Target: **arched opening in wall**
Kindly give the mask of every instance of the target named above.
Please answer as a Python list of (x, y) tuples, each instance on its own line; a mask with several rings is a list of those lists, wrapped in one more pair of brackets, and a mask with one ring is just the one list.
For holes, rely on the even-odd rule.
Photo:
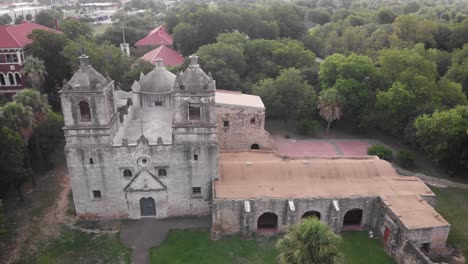
[(6, 85), (6, 81), (5, 76), (3, 73), (0, 73), (0, 84), (1, 86), (5, 86)]
[(352, 228), (354, 227), (359, 228), (361, 225), (363, 213), (362, 209), (350, 209), (345, 215), (343, 221), (343, 228), (348, 227), (348, 228)]
[(89, 122), (91, 121), (91, 117), (90, 108), (88, 103), (84, 101), (83, 101), (79, 103), (80, 115), (80, 121), (83, 122)]
[(321, 215), (320, 212), (316, 211), (308, 211), (304, 213), (301, 218), (303, 219), (307, 219), (308, 218), (313, 217), (319, 220), (321, 219)]
[(278, 219), (277, 215), (273, 213), (268, 212), (263, 214), (258, 218), (257, 223), (257, 231), (262, 232), (276, 232), (278, 228)]
[(8, 73), (8, 78), (10, 86), (11, 85), (15, 85), (15, 82), (13, 73)]
[(127, 178), (132, 177), (132, 171), (128, 169), (124, 169), (126, 170), (123, 170), (123, 177)]
[(151, 197), (147, 197), (149, 198), (141, 198), (140, 201), (141, 216), (156, 216), (155, 200)]
[(250, 120), (250, 124), (253, 125), (257, 124), (256, 123), (256, 119), (255, 118), (251, 118)]
[(21, 75), (19, 73), (15, 73), (15, 77), (16, 83), (17, 85), (21, 85)]
[(258, 144), (252, 144), (251, 147), (252, 150), (259, 150), (260, 148)]

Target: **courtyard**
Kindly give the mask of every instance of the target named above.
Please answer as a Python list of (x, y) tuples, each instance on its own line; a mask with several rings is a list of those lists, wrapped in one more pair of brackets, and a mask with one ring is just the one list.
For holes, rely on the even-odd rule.
[[(248, 264), (259, 264), (276, 263), (278, 252), (274, 247), (277, 237), (260, 236), (252, 240), (243, 240), (237, 236), (228, 236), (218, 241), (211, 241), (209, 235), (209, 230), (197, 229), (191, 229), (189, 230), (173, 230), (169, 233), (168, 237), (160, 246), (152, 248), (150, 253), (151, 263), (198, 264), (224, 263), (229, 264), (243, 263)], [(369, 238), (367, 232), (351, 231), (347, 231), (343, 233), (343, 251), (346, 264), (360, 264), (369, 263), (390, 264), (395, 263), (383, 250), (381, 243), (379, 240)]]

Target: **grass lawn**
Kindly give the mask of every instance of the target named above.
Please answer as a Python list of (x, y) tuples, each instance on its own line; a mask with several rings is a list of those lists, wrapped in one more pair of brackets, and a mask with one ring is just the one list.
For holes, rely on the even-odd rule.
[(468, 255), (468, 190), (457, 189), (453, 188), (442, 188), (430, 187), (437, 196), (438, 204), (437, 202), (436, 210), (452, 225), (448, 240), (449, 245), (454, 246), (458, 250), (463, 252), (466, 258)]
[(108, 23), (105, 24), (93, 25), (93, 32), (94, 36), (101, 34), (103, 34), (106, 30), (108, 28), (112, 26), (112, 24)]
[(388, 264), (392, 264), (396, 262), (384, 252), (382, 245), (380, 241), (376, 239), (368, 239), (368, 232), (352, 231), (343, 232), (343, 240), (344, 242), (343, 249), (345, 257), (345, 264), (366, 264), (371, 263)]
[(131, 250), (123, 246), (120, 242), (118, 234), (109, 235), (107, 234), (102, 235), (88, 234), (78, 231), (64, 228), (60, 236), (49, 244), (46, 248), (40, 250), (35, 254), (22, 259), (19, 263), (57, 264), (66, 263), (72, 264), (77, 263), (130, 263), (130, 258)]
[[(277, 263), (276, 260), (278, 253), (274, 246), (277, 238), (261, 238), (257, 240), (242, 240), (237, 236), (228, 236), (219, 241), (211, 241), (209, 237), (209, 231), (205, 230), (188, 229), (186, 230), (172, 230), (169, 234), (168, 238), (158, 247), (154, 248), (150, 250), (151, 263), (166, 264), (166, 263), (181, 264), (206, 264), (216, 263), (231, 264), (235, 264), (239, 263), (246, 264), (266, 264)], [(367, 232), (345, 232), (343, 236), (344, 238), (344, 251), (346, 264), (365, 264), (369, 263), (390, 264), (396, 263), (384, 251), (379, 241), (368, 239)]]

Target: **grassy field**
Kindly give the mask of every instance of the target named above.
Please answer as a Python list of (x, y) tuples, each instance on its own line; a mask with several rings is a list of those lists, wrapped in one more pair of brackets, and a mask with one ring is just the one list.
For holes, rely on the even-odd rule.
[(113, 25), (111, 24), (100, 24), (98, 25), (93, 25), (93, 33), (95, 36), (101, 34), (103, 34), (106, 30), (108, 28)]
[(372, 263), (387, 264), (391, 264), (395, 263), (393, 259), (384, 252), (382, 245), (380, 241), (375, 239), (369, 239), (367, 232), (352, 231), (348, 231), (343, 233), (343, 240), (344, 242), (343, 249), (345, 257), (345, 264), (365, 264)]
[(118, 234), (110, 235), (106, 234), (102, 235), (87, 234), (79, 231), (64, 228), (59, 237), (53, 241), (44, 249), (40, 250), (35, 254), (22, 259), (19, 263), (57, 264), (66, 263), (72, 264), (77, 263), (130, 263), (130, 258), (131, 250), (121, 245)]
[(464, 190), (451, 188), (442, 188), (430, 187), (437, 196), (438, 204), (437, 202), (436, 210), (452, 225), (448, 240), (449, 245), (454, 246), (458, 250), (463, 252), (466, 258), (468, 255), (468, 190)]
[[(210, 241), (208, 230), (174, 230), (169, 233), (168, 238), (161, 246), (151, 249), (151, 263), (166, 264), (166, 263), (181, 264), (189, 264), (193, 263), (202, 264), (220, 263), (227, 264), (267, 264), (276, 263), (278, 252), (274, 246), (276, 238), (261, 238), (257, 240), (242, 240), (236, 236), (225, 237), (219, 241)], [(393, 264), (394, 262), (384, 251), (379, 241), (369, 239), (366, 232), (346, 232), (344, 235), (344, 244), (343, 248), (346, 260), (345, 264), (363, 264), (368, 263)]]

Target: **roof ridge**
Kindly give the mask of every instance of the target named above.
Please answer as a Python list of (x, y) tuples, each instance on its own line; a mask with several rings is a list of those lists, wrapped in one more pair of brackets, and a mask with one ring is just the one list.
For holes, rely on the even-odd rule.
[[(21, 43), (15, 38), (13, 34), (12, 35), (8, 29), (11, 27), (6, 27), (6, 30), (7, 32), (10, 36), (18, 45), (22, 47)], [(13, 25), (16, 26), (18, 25)]]

